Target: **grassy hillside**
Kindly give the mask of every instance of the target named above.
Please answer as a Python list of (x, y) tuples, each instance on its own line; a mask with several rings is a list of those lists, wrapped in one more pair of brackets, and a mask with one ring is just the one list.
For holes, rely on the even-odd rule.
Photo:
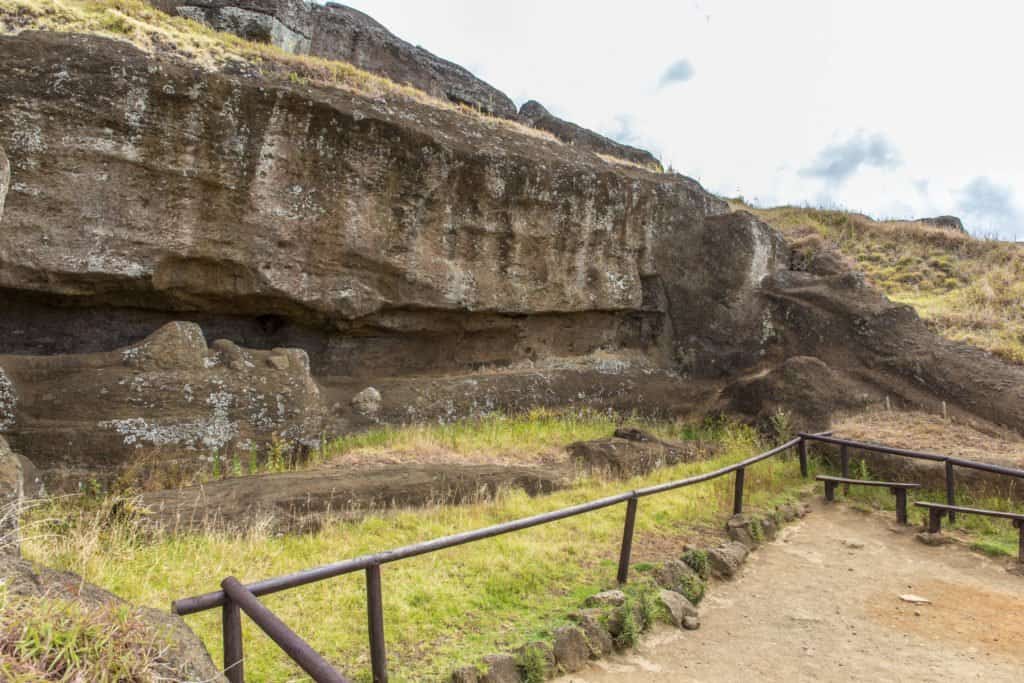
[(882, 289), (892, 300), (912, 305), (935, 331), (950, 339), (970, 343), (1015, 363), (1024, 363), (1024, 244), (976, 238), (954, 230), (903, 221), (875, 221), (863, 215), (841, 211), (791, 207), (758, 209), (734, 200), (733, 207), (750, 211), (778, 229), (793, 241), (811, 248), (816, 244), (830, 243), (855, 262), (873, 284)]

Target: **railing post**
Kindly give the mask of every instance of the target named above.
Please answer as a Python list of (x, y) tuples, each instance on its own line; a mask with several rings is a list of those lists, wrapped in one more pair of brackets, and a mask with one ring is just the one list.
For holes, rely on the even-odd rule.
[[(945, 460), (945, 473), (947, 500), (947, 505), (956, 505), (954, 472), (954, 466), (951, 460)], [(951, 524), (955, 521), (955, 513), (951, 509), (948, 513), (948, 519)]]
[(375, 564), (366, 568), (366, 577), (369, 637), (370, 641), (372, 674), (374, 683), (387, 683), (388, 678), (386, 653), (384, 633), (381, 576), (380, 564)]
[(617, 578), (618, 584), (623, 584), (627, 583), (636, 515), (638, 504), (638, 497), (634, 496), (627, 501), (627, 505)]
[[(850, 478), (849, 455), (848, 448), (845, 444), (840, 447), (841, 476), (845, 478)], [(849, 484), (844, 484), (844, 494), (849, 495), (850, 488)]]
[(230, 683), (244, 683), (244, 662), (241, 617), (241, 612), (239, 606), (229, 598), (222, 608), (222, 620), (224, 663), (225, 676)]
[(800, 464), (801, 476), (806, 479), (809, 475), (808, 459), (807, 448), (807, 444), (805, 439), (801, 437), (798, 446), (798, 451)]
[(735, 473), (734, 505), (733, 510), (734, 514), (741, 514), (743, 511), (743, 494), (745, 474), (745, 468), (738, 468)]

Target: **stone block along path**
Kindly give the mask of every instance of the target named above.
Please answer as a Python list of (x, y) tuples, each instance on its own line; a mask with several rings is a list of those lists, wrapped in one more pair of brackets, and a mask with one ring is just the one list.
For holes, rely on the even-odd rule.
[[(890, 515), (866, 513), (840, 505), (827, 506), (815, 501), (812, 514), (783, 530), (778, 540), (755, 551), (737, 579), (714, 585), (702, 606), (702, 628), (690, 633), (662, 627), (645, 637), (635, 651), (594, 663), (588, 670), (558, 679), (562, 683), (717, 681), (1024, 681), (1024, 577), (1007, 572), (1006, 563), (987, 558), (956, 544), (930, 548), (914, 539), (914, 529), (897, 527)], [(899, 597), (910, 594), (927, 598), (931, 604), (910, 604)]]

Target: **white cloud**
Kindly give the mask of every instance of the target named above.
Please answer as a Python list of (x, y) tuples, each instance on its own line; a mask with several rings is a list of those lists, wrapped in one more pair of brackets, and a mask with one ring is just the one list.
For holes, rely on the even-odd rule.
[(678, 83), (683, 83), (692, 79), (695, 75), (695, 70), (691, 63), (685, 59), (679, 59), (668, 66), (662, 75), (659, 82), (659, 88), (663, 88), (670, 85)]

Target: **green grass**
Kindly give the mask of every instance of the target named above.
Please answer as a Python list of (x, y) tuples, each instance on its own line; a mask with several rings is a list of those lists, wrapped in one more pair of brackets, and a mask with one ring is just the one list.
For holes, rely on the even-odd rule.
[[(55, 537), (30, 539), (24, 544), (27, 556), (73, 572), (134, 602), (166, 609), (173, 599), (216, 589), (221, 578), (231, 575), (250, 581), (547, 511), (650, 484), (663, 482), (723, 466), (768, 447), (751, 429), (720, 424), (713, 429), (724, 450), (714, 461), (681, 465), (626, 482), (584, 481), (573, 489), (534, 499), (514, 490), (487, 504), (397, 512), (328, 524), (316, 535), (275, 537), (255, 531), (243, 536), (212, 533), (146, 539), (137, 528), (101, 505), (78, 512), (64, 510)], [(457, 665), (477, 664), (485, 653), (511, 651), (527, 642), (546, 639), (588, 595), (613, 585), (624, 510), (617, 507), (383, 567), (385, 622), (393, 681), (440, 679)], [(324, 655), (350, 675), (365, 677), (368, 667), (363, 576), (350, 575), (265, 598), (265, 603)], [(669, 557), (645, 556), (644, 547), (678, 547), (706, 527), (720, 528), (730, 513), (733, 478), (729, 477), (642, 500), (638, 511), (634, 557), (637, 562), (661, 561)], [(802, 484), (796, 462), (770, 459), (747, 470), (748, 506), (769, 506), (788, 499)], [(281, 653), (250, 624), (246, 628), (247, 671), (254, 680), (288, 680), (300, 675)], [(505, 443), (483, 428), (493, 423), (483, 421), (474, 426), (437, 428), (457, 445)], [(219, 612), (188, 617), (217, 660), (221, 657)], [(555, 436), (513, 420), (509, 432), (542, 441)], [(596, 425), (577, 426), (554, 419), (559, 434), (589, 435)], [(398, 442), (407, 437), (385, 430), (386, 437), (357, 436), (377, 444)], [(663, 426), (662, 433), (703, 434), (704, 427)]]
[(87, 681), (99, 683), (132, 683), (153, 680), (154, 668), (165, 645), (153, 632), (134, 617), (127, 606), (87, 607), (78, 602), (44, 597), (24, 597), (10, 595), (0, 587), (0, 679), (14, 682), (45, 681)]

